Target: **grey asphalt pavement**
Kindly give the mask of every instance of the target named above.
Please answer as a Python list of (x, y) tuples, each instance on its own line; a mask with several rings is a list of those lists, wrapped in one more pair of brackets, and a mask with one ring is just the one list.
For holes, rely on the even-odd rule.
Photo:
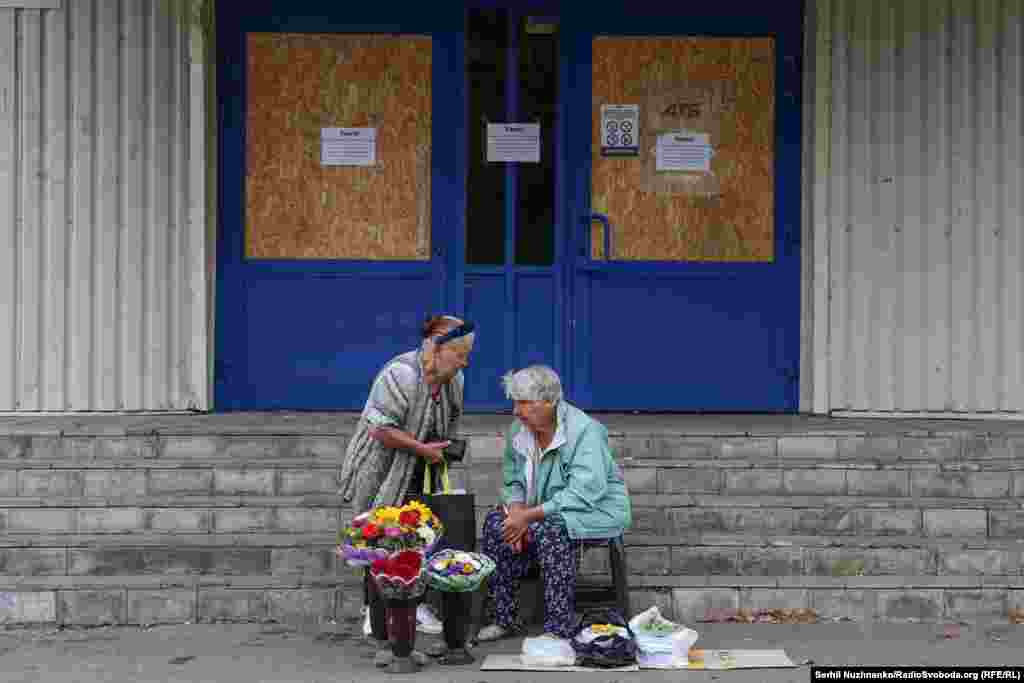
[[(732, 683), (779, 683), (810, 680), (809, 664), (863, 666), (979, 666), (1024, 665), (1024, 626), (997, 624), (975, 627), (950, 625), (825, 623), (812, 625), (734, 624), (695, 624), (701, 635), (698, 645), (710, 649), (784, 649), (800, 667), (786, 670), (697, 671), (577, 674), (573, 673), (481, 672), (478, 665), (488, 653), (518, 651), (521, 640), (482, 645), (472, 651), (479, 658), (476, 666), (446, 667), (435, 662), (415, 675), (392, 675), (373, 668), (373, 649), (359, 636), (353, 623), (315, 629), (276, 624), (201, 624), (148, 627), (105, 627), (90, 629), (13, 629), (0, 632), (0, 681), (7, 683), (191, 682), (240, 683), (340, 683), (354, 680), (363, 683), (410, 680), (468, 683), (511, 683), (521, 681), (619, 683), (669, 680)], [(419, 635), (417, 645), (427, 646), (435, 638)]]

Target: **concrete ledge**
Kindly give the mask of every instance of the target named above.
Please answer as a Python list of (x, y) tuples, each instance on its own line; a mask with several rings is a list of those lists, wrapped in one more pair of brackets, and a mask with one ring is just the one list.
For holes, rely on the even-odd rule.
[(340, 503), (337, 495), (320, 494), (299, 496), (193, 495), (163, 495), (151, 496), (141, 495), (98, 497), (0, 497), (0, 508), (112, 508), (140, 507), (147, 508), (189, 508), (206, 507), (227, 508), (250, 507), (298, 507), (348, 509), (345, 505)]
[[(195, 621), (260, 621), (268, 619), (287, 622), (326, 623), (357, 618), (362, 593), (358, 586), (280, 586), (269, 588), (242, 586), (134, 586), (126, 587), (86, 587), (34, 590), (0, 591), (0, 625), (62, 624), (75, 625), (184, 623)], [(1008, 607), (1021, 604), (1024, 594), (1023, 588), (865, 588), (833, 586), (682, 586), (631, 586), (631, 602), (639, 610), (656, 603), (668, 617), (691, 624), (727, 620), (743, 610), (811, 608), (820, 619), (870, 620), (880, 622), (922, 621), (927, 622), (954, 621), (972, 622), (982, 618), (991, 623), (1006, 622)], [(524, 593), (524, 612), (530, 612), (530, 595)]]
[(176, 548), (193, 546), (204, 547), (281, 547), (285, 548), (329, 545), (333, 547), (336, 539), (336, 532), (312, 533), (300, 532), (235, 534), (215, 533), (181, 533), (170, 531), (163, 533), (147, 530), (134, 533), (114, 534), (81, 534), (77, 533), (59, 534), (21, 535), (6, 534), (0, 536), (0, 548), (48, 548), (123, 547), (127, 546)]

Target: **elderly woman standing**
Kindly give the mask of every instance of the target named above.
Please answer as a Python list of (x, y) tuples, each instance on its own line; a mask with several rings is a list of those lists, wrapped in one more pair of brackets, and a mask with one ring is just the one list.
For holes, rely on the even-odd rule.
[[(422, 348), (394, 357), (377, 374), (342, 463), (340, 478), (342, 500), (350, 506), (353, 516), (377, 506), (399, 506), (422, 494), (427, 464), (437, 464), (443, 460), (442, 450), (450, 443), (447, 439), (456, 434), (463, 407), (463, 369), (467, 368), (475, 337), (473, 325), (453, 316), (433, 316), (424, 323)], [(383, 604), (369, 587), (367, 578), (365, 587), (368, 609), (364, 630), (369, 631), (371, 611), (377, 614), (373, 619), (382, 624)], [(418, 611), (419, 629), (439, 633), (441, 624), (422, 606)], [(385, 665), (387, 652), (382, 651), (377, 665)]]
[(604, 426), (564, 400), (559, 376), (547, 366), (533, 366), (505, 375), (503, 382), (507, 396), (514, 402), (515, 421), (508, 432), (504, 457), (503, 507), (488, 514), (484, 527), (484, 553), (495, 559), (497, 566), (489, 585), (489, 597), (493, 602), (496, 621), (480, 630), (478, 641), (490, 641), (516, 634), (523, 628), (519, 620), (517, 594), (519, 581), (534, 563), (539, 563), (544, 581), (545, 635), (555, 638), (572, 638), (576, 624), (574, 600), (576, 573), (585, 541), (618, 537), (631, 525), (631, 504), (621, 469), (613, 459)]

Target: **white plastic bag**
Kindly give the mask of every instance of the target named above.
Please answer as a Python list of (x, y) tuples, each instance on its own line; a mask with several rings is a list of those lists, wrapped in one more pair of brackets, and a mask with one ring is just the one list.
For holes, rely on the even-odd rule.
[(574, 666), (576, 662), (576, 654), (569, 641), (564, 639), (557, 639), (544, 636), (524, 638), (521, 659), (522, 663), (527, 666), (542, 666), (549, 667)]
[(662, 616), (656, 605), (633, 617), (628, 624), (635, 635), (640, 654), (640, 664), (646, 659), (662, 662), (668, 657), (678, 665), (686, 665), (689, 660), (689, 651), (700, 636), (697, 632), (667, 619)]

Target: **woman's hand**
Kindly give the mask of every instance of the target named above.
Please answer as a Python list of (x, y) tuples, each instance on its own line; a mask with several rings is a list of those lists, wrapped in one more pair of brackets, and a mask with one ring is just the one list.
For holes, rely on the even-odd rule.
[(418, 451), (421, 457), (431, 464), (439, 464), (444, 460), (443, 449), (452, 443), (449, 441), (424, 443)]
[(514, 505), (509, 507), (503, 524), (503, 540), (518, 551), (521, 550), (530, 521), (528, 515), (526, 505)]

